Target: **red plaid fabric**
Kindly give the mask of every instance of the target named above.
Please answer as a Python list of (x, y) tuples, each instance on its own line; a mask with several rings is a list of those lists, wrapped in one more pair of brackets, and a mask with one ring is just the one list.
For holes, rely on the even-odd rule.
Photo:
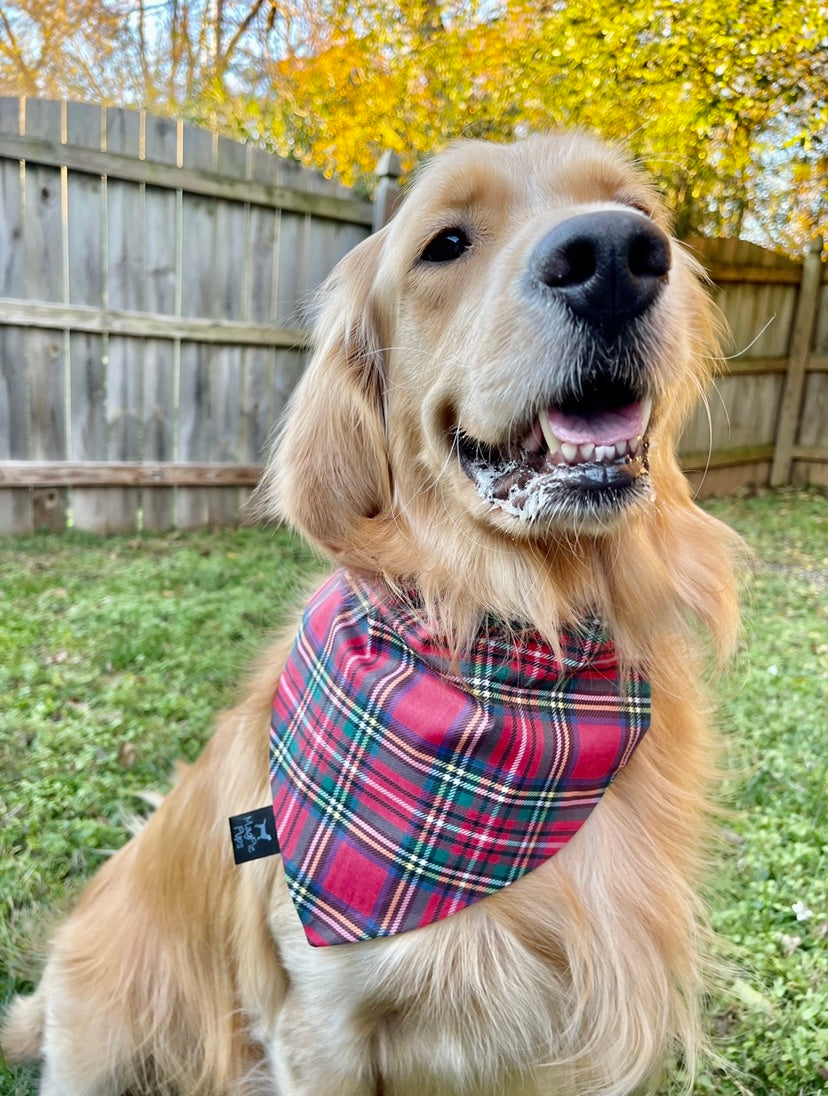
[(271, 780), (277, 829), (289, 889), (311, 945), (320, 946), (397, 934), (444, 918), (521, 877), (554, 855), (579, 830), (649, 727), (649, 684), (635, 673), (622, 685), (613, 646), (595, 624), (563, 637), (562, 663), (536, 633), (522, 633), (517, 643), (494, 625), (481, 633), (467, 654), (453, 661), (449, 649), (429, 636), (415, 610), (340, 570), (320, 588), (309, 605), (274, 699), (271, 738)]

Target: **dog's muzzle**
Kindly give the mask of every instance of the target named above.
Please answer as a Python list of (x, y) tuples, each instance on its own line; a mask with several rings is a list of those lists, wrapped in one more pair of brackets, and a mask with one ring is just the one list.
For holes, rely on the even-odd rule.
[(550, 305), (550, 314), (571, 330), (571, 351), (536, 406), (517, 420), (523, 424), (503, 443), (492, 445), (470, 436), (459, 427), (456, 438), (461, 465), (485, 501), (524, 521), (601, 519), (648, 494), (648, 430), (653, 406), (646, 336), (647, 313), (657, 301), (668, 282), (672, 255), (668, 237), (643, 214), (629, 210), (612, 210), (584, 214), (561, 222), (537, 242), (525, 268), (524, 289), (538, 303)]

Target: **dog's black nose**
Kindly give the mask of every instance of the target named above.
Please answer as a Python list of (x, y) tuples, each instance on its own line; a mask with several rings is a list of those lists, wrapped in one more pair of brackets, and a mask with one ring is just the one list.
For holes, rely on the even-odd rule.
[(614, 335), (627, 322), (644, 312), (654, 301), (667, 281), (671, 260), (669, 239), (658, 227), (643, 215), (630, 211), (615, 210), (583, 214), (560, 223), (537, 244), (530, 261), (530, 270), (537, 283), (550, 290), (576, 314), (609, 335)]

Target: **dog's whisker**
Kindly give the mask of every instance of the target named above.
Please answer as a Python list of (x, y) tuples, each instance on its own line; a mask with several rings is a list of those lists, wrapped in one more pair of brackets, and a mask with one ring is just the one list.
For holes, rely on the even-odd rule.
[[(699, 481), (694, 491), (694, 499), (698, 497), (708, 474), (714, 446), (714, 434), (711, 410), (706, 388), (694, 377), (694, 386), (697, 390), (699, 402), (704, 409), (707, 426), (708, 444), (705, 466), (699, 477)], [(727, 418), (728, 430), (730, 425), (728, 410), (715, 382), (711, 380), (710, 384), (719, 398)]]
[(724, 361), (731, 361), (745, 354), (757, 343), (776, 320), (776, 316), (774, 313), (767, 321), (748, 344), (732, 354), (724, 356)]

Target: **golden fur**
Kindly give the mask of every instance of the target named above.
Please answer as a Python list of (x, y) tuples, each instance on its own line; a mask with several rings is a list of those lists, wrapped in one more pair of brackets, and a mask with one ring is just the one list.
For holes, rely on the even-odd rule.
[[(490, 443), (506, 436), (571, 350), (554, 324), (537, 322), (521, 302), (520, 273), (533, 244), (555, 225), (586, 210), (637, 206), (664, 227), (665, 212), (622, 153), (579, 134), (535, 138), (510, 146), (460, 142), (424, 169), (392, 223), (349, 254), (330, 278), (321, 299), (315, 355), (296, 392), (261, 492), (264, 508), (287, 519), (335, 562), (383, 577), (392, 588), (418, 587), (433, 626), (461, 646), (487, 614), (531, 623), (555, 643), (560, 625), (596, 609), (612, 630), (625, 662), (643, 667), (652, 682), (652, 729), (580, 833), (557, 856), (504, 890), (441, 923), (388, 939), (318, 950), (307, 946), (289, 897), (278, 857), (233, 866), (226, 818), (269, 801), (267, 733), (271, 703), (293, 628), (265, 654), (239, 705), (221, 716), (214, 738), (139, 834), (101, 869), (57, 933), (37, 993), (13, 1004), (2, 1038), (8, 1059), (41, 1058), (44, 1096), (107, 1096), (137, 1087), (173, 1087), (187, 1096), (266, 1092), (280, 1096), (607, 1096), (651, 1088), (670, 1053), (692, 1065), (702, 1044), (698, 1015), (704, 931), (695, 886), (705, 844), (706, 786), (713, 754), (698, 669), (706, 638), (726, 654), (738, 623), (731, 562), (736, 538), (694, 505), (674, 455), (678, 431), (715, 361), (716, 323), (693, 261), (673, 242), (669, 283), (649, 312), (643, 362), (654, 397), (649, 497), (601, 518), (576, 512), (523, 522), (481, 499), (456, 458), (452, 431), (459, 425)], [(477, 243), (460, 262), (424, 269), (418, 258), (433, 234), (462, 220)]]

